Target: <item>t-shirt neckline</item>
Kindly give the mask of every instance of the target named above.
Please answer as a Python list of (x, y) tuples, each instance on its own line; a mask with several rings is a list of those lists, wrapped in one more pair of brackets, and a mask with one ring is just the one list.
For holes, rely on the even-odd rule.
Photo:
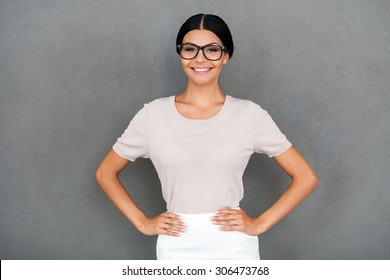
[(222, 115), (226, 112), (226, 111), (229, 106), (230, 102), (230, 96), (226, 94), (225, 101), (224, 103), (218, 112), (213, 116), (207, 119), (191, 119), (184, 116), (178, 111), (175, 102), (175, 95), (170, 96), (170, 97), (169, 101), (171, 110), (176, 117), (179, 120), (189, 124), (200, 125), (209, 124), (213, 123), (223, 116)]

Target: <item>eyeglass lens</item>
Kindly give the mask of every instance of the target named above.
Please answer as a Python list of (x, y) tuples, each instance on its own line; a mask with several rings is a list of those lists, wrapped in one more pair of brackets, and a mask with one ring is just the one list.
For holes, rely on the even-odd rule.
[[(222, 55), (222, 48), (216, 45), (209, 45), (211, 46), (207, 46), (202, 49), (204, 56), (209, 60), (218, 60), (220, 59)], [(196, 47), (192, 45), (182, 45), (180, 52), (181, 57), (185, 59), (192, 59), (196, 57), (198, 53), (199, 49)]]

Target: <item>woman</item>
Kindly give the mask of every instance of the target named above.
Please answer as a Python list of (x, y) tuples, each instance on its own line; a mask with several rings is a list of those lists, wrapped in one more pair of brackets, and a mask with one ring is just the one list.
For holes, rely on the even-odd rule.
[[(227, 25), (219, 16), (199, 14), (191, 17), (183, 24), (177, 36), (177, 49), (183, 69), (188, 78), (187, 88), (179, 95), (160, 98), (147, 103), (134, 117), (127, 128), (102, 161), (96, 172), (96, 179), (104, 191), (118, 208), (141, 233), (148, 235), (158, 235), (157, 246), (157, 259), (260, 259), (258, 244), (258, 235), (264, 233), (291, 212), (317, 185), (317, 177), (306, 161), (281, 132), (268, 113), (252, 101), (237, 98), (223, 93), (218, 81), (223, 67), (233, 55), (234, 47), (232, 37)], [(239, 206), (243, 193), (242, 176), (250, 157), (254, 152), (266, 154), (274, 159), (293, 180), (283, 194), (268, 210), (256, 217), (250, 217)], [(147, 217), (137, 206), (128, 194), (119, 180), (118, 175), (129, 162), (133, 162), (137, 157), (150, 158), (155, 166), (162, 185), (163, 196), (167, 204), (167, 211), (155, 217)]]

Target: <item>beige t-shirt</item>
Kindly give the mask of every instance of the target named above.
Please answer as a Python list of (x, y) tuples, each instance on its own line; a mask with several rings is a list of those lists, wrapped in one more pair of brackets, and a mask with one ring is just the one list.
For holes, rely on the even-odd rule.
[(208, 213), (224, 207), (234, 208), (238, 207), (244, 193), (242, 177), (250, 157), (254, 152), (267, 154), (270, 158), (279, 155), (293, 146), (279, 129), (268, 113), (257, 104), (249, 100), (242, 99), (227, 95), (224, 104), (217, 114), (210, 118), (204, 120), (187, 118), (180, 114), (175, 105), (175, 95), (167, 97), (159, 98), (145, 104), (132, 119), (126, 129), (113, 146), (114, 151), (123, 158), (134, 161), (139, 157), (150, 158), (155, 167), (161, 183), (163, 197), (167, 204), (167, 211), (186, 214)]

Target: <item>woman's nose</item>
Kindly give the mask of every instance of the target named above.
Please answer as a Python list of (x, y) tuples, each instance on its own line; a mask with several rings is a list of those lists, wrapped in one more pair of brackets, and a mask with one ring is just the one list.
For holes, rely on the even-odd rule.
[(199, 50), (199, 51), (196, 57), (195, 56), (195, 61), (198, 62), (204, 62), (206, 61), (206, 57), (204, 55), (203, 50)]

